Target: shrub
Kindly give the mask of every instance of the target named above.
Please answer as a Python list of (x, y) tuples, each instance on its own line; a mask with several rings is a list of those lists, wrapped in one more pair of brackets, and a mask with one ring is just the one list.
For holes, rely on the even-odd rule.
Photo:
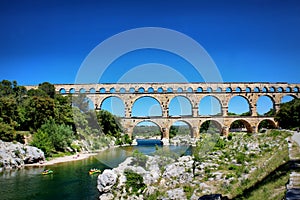
[(145, 167), (145, 165), (147, 161), (148, 157), (142, 153), (137, 150), (136, 150), (133, 152), (134, 164), (140, 166)]
[(127, 169), (125, 169), (124, 173), (126, 177), (125, 187), (127, 192), (133, 194), (138, 194), (139, 190), (141, 193), (146, 187), (145, 183), (142, 181), (144, 181), (142, 176), (131, 170)]
[(189, 199), (190, 199), (193, 193), (193, 189), (190, 185), (187, 185), (183, 186), (183, 189), (186, 194), (188, 200)]
[(241, 164), (245, 162), (246, 161), (245, 154), (240, 152), (239, 151), (236, 157), (237, 161), (237, 163)]
[(233, 136), (232, 132), (231, 134), (230, 132), (227, 138), (228, 140), (232, 140)]

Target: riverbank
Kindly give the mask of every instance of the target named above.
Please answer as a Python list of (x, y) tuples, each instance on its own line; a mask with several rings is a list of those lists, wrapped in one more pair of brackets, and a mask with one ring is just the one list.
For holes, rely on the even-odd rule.
[[(198, 146), (194, 148), (193, 156), (183, 156), (178, 158), (174, 158), (165, 151), (161, 152), (158, 149), (155, 155), (148, 156), (137, 154), (130, 157), (113, 169), (107, 169), (98, 177), (97, 186), (100, 193), (100, 199), (118, 199), (132, 197), (131, 199), (144, 199), (145, 197), (151, 199), (189, 199), (196, 200), (205, 195), (212, 194), (221, 194), (230, 198), (240, 197), (241, 198), (247, 196), (247, 199), (283, 199), (285, 192), (285, 184), (289, 178), (284, 167), (288, 165), (288, 143), (286, 139), (290, 134), (284, 131), (273, 130), (265, 133), (248, 134), (246, 133), (235, 133), (229, 138), (220, 137), (215, 141), (210, 134), (202, 135), (202, 139)], [(258, 197), (257, 190), (262, 186), (269, 189), (265, 190)], [(275, 179), (277, 184), (272, 185)], [(212, 140), (217, 142), (212, 144)], [(276, 173), (280, 170), (281, 174)]]
[(86, 159), (90, 157), (91, 156), (97, 155), (97, 153), (79, 153), (81, 154), (67, 156), (54, 158), (48, 161), (44, 161), (37, 163), (29, 164), (25, 164), (25, 167), (32, 166), (46, 166), (61, 163), (74, 161)]
[(48, 160), (45, 160), (42, 162), (30, 164), (26, 164), (24, 165), (25, 167), (36, 166), (45, 166), (52, 165), (60, 163), (69, 162), (86, 159), (90, 157), (90, 156), (94, 156), (108, 149), (116, 148), (122, 146), (129, 146), (127, 145), (115, 145), (117, 146), (106, 147), (98, 150), (92, 153), (80, 153), (68, 156), (58, 157), (51, 159), (47, 161)]

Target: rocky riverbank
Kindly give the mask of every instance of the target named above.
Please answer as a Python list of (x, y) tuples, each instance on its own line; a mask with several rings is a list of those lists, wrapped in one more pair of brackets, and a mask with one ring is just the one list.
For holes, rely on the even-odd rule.
[[(213, 138), (209, 135), (201, 140), (192, 156), (184, 156), (180, 157), (172, 155), (172, 152), (158, 152), (153, 156), (148, 156), (138, 153), (128, 158), (116, 168), (105, 170), (98, 178), (97, 188), (100, 192), (100, 199), (105, 200), (116, 199), (197, 199), (204, 195), (220, 193), (224, 196), (233, 198), (239, 195), (243, 195), (244, 190), (258, 183), (275, 170), (279, 166), (288, 161), (288, 151), (286, 139), (289, 134), (276, 131), (263, 134), (258, 134), (250, 135), (244, 133), (233, 135), (227, 138)], [(271, 195), (273, 198), (284, 195), (285, 190), (274, 188), (277, 192)]]
[(30, 164), (39, 162), (45, 160), (44, 152), (41, 150), (35, 147), (26, 145), (16, 142), (17, 143), (9, 142), (5, 142), (1, 140), (0, 141), (0, 171), (4, 170), (5, 169), (11, 169), (23, 167), (26, 164)]

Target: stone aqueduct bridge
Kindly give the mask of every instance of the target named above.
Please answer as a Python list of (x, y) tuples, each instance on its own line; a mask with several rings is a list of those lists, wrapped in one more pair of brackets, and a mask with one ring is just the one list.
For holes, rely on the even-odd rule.
[[(117, 97), (124, 101), (125, 113), (125, 117), (120, 118), (123, 127), (129, 135), (132, 135), (133, 129), (137, 124), (143, 121), (152, 121), (160, 127), (163, 138), (169, 138), (169, 130), (172, 124), (177, 121), (182, 121), (186, 123), (190, 126), (191, 133), (193, 137), (199, 137), (199, 131), (200, 127), (205, 121), (210, 120), (217, 122), (222, 129), (223, 134), (228, 135), (229, 128), (234, 121), (241, 120), (247, 129), (247, 132), (257, 132), (259, 123), (264, 120), (268, 121), (276, 127), (277, 125), (273, 117), (257, 116), (257, 101), (260, 96), (267, 96), (273, 101), (273, 108), (277, 111), (279, 110), (281, 101), (284, 96), (288, 95), (296, 98), (300, 98), (300, 84), (276, 83), (247, 83), (243, 82), (241, 83), (128, 83), (106, 84), (55, 84), (56, 92), (63, 94), (72, 94), (85, 93), (94, 103), (96, 108), (100, 108), (104, 100), (110, 97)], [(152, 97), (158, 101), (162, 110), (162, 116), (158, 117), (131, 117), (132, 109), (134, 102), (142, 97)], [(182, 96), (189, 100), (191, 105), (192, 115), (188, 116), (169, 116), (169, 104), (172, 98)], [(220, 103), (222, 112), (220, 116), (203, 116), (199, 115), (198, 110), (201, 99), (207, 96), (214, 96)], [(251, 116), (228, 116), (228, 106), (230, 99), (235, 96), (241, 96), (247, 100), (251, 111)], [(27, 89), (33, 88), (37, 88), (37, 86), (27, 86)]]

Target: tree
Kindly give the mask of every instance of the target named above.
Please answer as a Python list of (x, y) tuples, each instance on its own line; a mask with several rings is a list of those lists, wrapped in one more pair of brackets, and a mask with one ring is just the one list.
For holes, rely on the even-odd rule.
[(76, 96), (72, 96), (72, 105), (73, 107), (77, 107), (83, 112), (87, 112), (89, 109), (89, 101), (85, 94), (81, 94), (80, 92), (80, 94)]
[(54, 111), (55, 119), (56, 123), (60, 124), (64, 124), (71, 125), (74, 123), (73, 116), (72, 108), (71, 104), (71, 100), (70, 96), (68, 96), (56, 95), (54, 101), (55, 106), (54, 107)]
[(53, 99), (55, 95), (55, 88), (53, 84), (52, 86), (52, 84), (48, 82), (43, 82), (45, 83), (39, 84), (38, 89), (44, 91), (49, 97)]
[(45, 123), (49, 118), (53, 118), (55, 117), (54, 108), (55, 107), (54, 100), (48, 97), (44, 97), (32, 96), (34, 97), (29, 97), (24, 104), (26, 112), (25, 115), (26, 119), (26, 123), (29, 129), (31, 128), (34, 130), (36, 130), (41, 127), (41, 125)]
[(169, 135), (170, 139), (171, 138), (175, 137), (178, 133), (178, 131), (179, 127), (177, 126), (172, 125), (170, 128)]
[(11, 82), (7, 80), (2, 80), (0, 84), (0, 96), (6, 96), (12, 94), (13, 94), (13, 86)]
[(275, 120), (278, 122), (280, 127), (288, 129), (295, 128), (299, 128), (300, 126), (300, 99), (295, 99), (291, 101), (286, 103), (281, 104), (280, 109), (276, 114), (275, 116)]
[(73, 132), (71, 127), (63, 124), (60, 125), (56, 124), (54, 119), (50, 117), (50, 119), (46, 121), (46, 123), (41, 126), (33, 136), (33, 138), (32, 145), (33, 145), (43, 150), (46, 154), (48, 156), (52, 155), (52, 153), (60, 151), (61, 152), (65, 152), (72, 142), (74, 137)]
[(120, 137), (120, 134), (122, 130), (120, 123), (114, 115), (113, 115), (109, 112), (105, 110), (101, 110), (97, 112), (97, 117), (100, 124), (100, 126), (104, 134), (116, 137)]

